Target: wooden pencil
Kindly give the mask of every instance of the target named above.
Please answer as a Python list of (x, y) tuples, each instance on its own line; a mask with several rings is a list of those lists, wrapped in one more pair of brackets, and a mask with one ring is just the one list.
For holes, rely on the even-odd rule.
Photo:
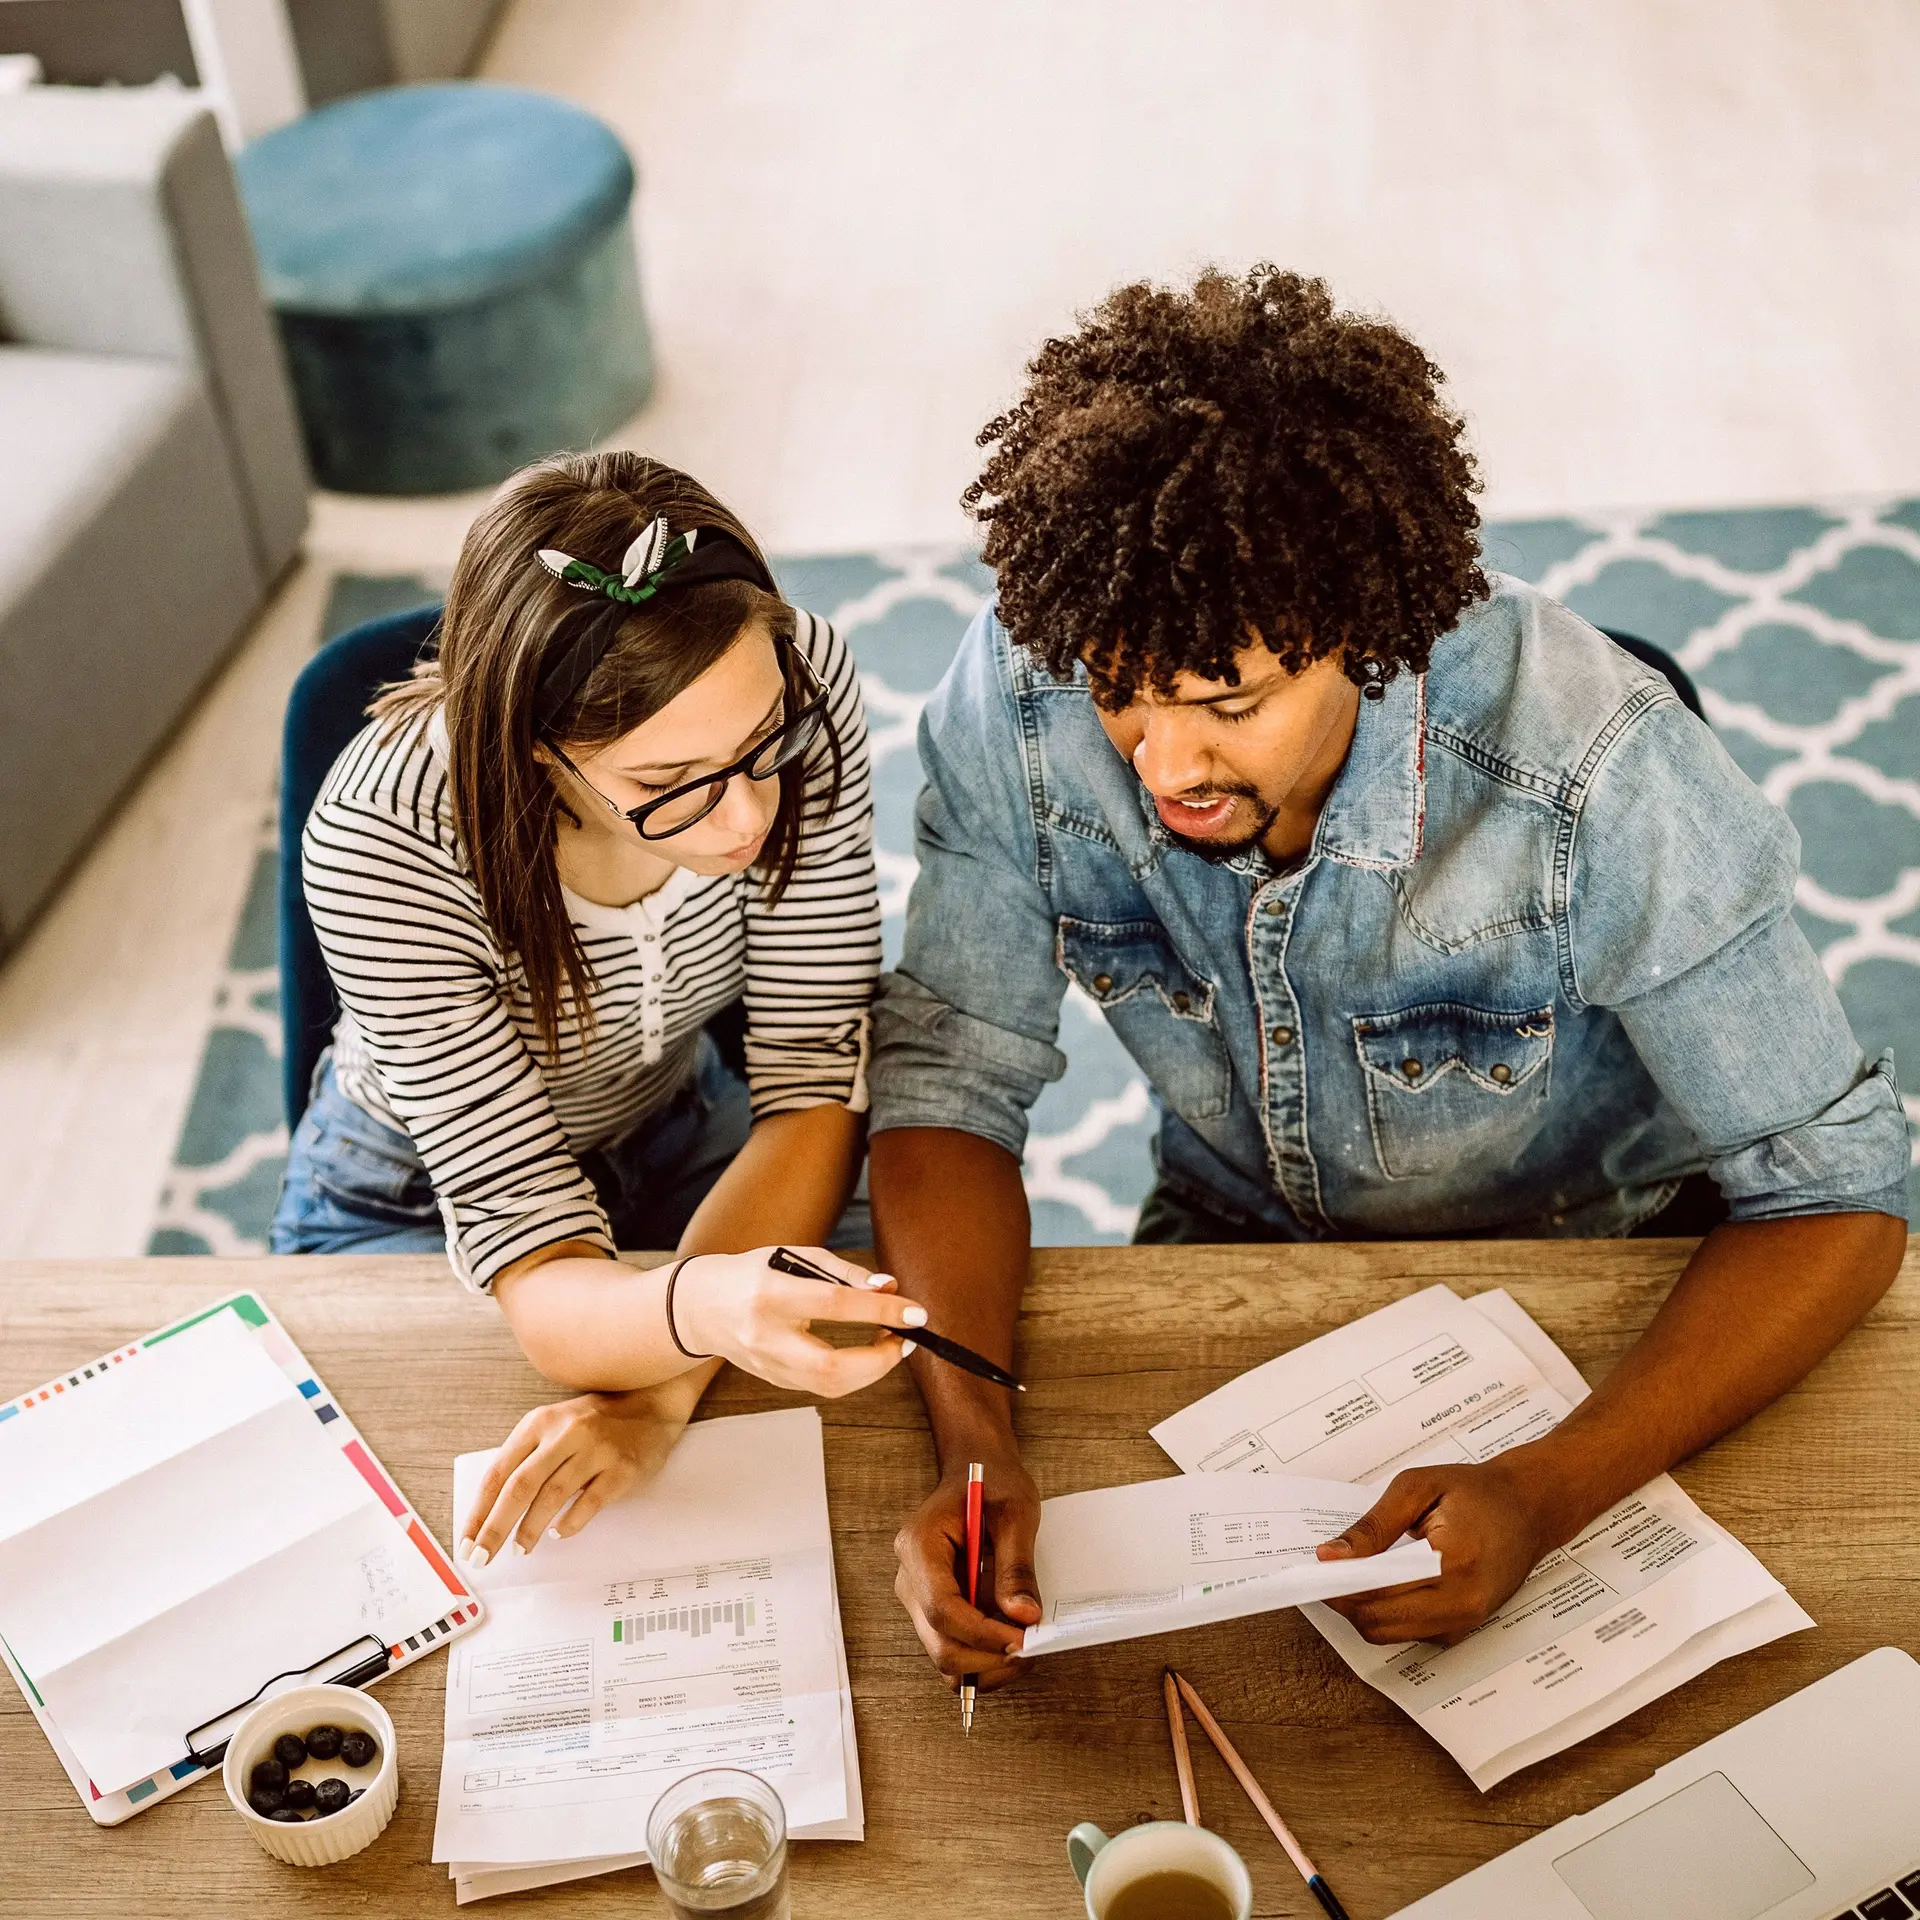
[(1201, 1825), (1191, 1759), (1180, 1696), (1172, 1669), (1167, 1667), (1163, 1674), (1163, 1686), (1171, 1740), (1184, 1818), (1188, 1825)]
[(1321, 1906), (1329, 1920), (1349, 1920), (1326, 1881), (1272, 1805), (1248, 1767), (1193, 1687), (1176, 1671), (1168, 1669), (1172, 1681), (1220, 1755)]

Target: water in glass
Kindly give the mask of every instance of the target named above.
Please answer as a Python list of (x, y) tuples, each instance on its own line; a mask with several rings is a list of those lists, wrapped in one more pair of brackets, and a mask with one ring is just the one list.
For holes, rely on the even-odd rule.
[[(678, 1920), (706, 1920), (706, 1916), (727, 1915), (736, 1920), (790, 1920), (783, 1808), (769, 1787), (751, 1775), (716, 1770), (670, 1790), (677, 1804), (657, 1808), (649, 1827), (649, 1849), (666, 1906)], [(712, 1789), (701, 1794), (702, 1778)]]

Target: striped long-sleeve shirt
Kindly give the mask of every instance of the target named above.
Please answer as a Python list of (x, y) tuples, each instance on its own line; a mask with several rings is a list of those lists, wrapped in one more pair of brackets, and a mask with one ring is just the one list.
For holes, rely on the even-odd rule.
[[(412, 1139), (433, 1181), (456, 1274), (479, 1290), (525, 1254), (568, 1239), (613, 1248), (608, 1223), (577, 1155), (617, 1140), (670, 1099), (691, 1073), (702, 1023), (745, 992), (749, 1091), (755, 1118), (833, 1101), (864, 1109), (867, 1011), (881, 955), (865, 723), (853, 660), (833, 629), (801, 612), (796, 641), (827, 686), (844, 760), (840, 801), (829, 819), (812, 812), (791, 885), (773, 907), (757, 874), (702, 876), (678, 867), (654, 894), (621, 909), (565, 897), (593, 974), (593, 1027), (583, 1048), (579, 1021), (564, 1017), (556, 1056), (540, 1047), (522, 972), (491, 931), (456, 833), (438, 718), (364, 729), (338, 759), (308, 820), (302, 848), (305, 896), (344, 1010), (334, 1036), (334, 1076), (347, 1097)], [(822, 794), (831, 776), (824, 739), (809, 764), (809, 795)]]

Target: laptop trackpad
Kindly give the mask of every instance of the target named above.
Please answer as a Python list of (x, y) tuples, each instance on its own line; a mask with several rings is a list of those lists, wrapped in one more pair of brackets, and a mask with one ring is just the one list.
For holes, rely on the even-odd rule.
[(1688, 1920), (1754, 1920), (1781, 1901), (1813, 1884), (1815, 1877), (1722, 1772), (1708, 1775), (1554, 1861), (1554, 1869), (1595, 1920), (1644, 1920), (1650, 1914), (1685, 1915)]

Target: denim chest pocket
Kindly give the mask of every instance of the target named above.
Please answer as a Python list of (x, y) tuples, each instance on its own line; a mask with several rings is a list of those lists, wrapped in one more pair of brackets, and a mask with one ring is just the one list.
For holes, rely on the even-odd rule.
[(1352, 1018), (1376, 1156), (1382, 1173), (1394, 1179), (1428, 1176), (1505, 1159), (1521, 1150), (1545, 1117), (1550, 1084), (1553, 1031), (1552, 1007), (1510, 1013), (1445, 1002)]
[(1115, 1033), (1167, 1105), (1187, 1119), (1218, 1118), (1229, 1110), (1232, 1080), (1228, 1049), (1215, 1021), (1215, 983), (1194, 972), (1177, 954), (1163, 927), (1153, 921), (1102, 923), (1062, 917), (1057, 924), (1056, 959), (1061, 969), (1099, 1005)]

